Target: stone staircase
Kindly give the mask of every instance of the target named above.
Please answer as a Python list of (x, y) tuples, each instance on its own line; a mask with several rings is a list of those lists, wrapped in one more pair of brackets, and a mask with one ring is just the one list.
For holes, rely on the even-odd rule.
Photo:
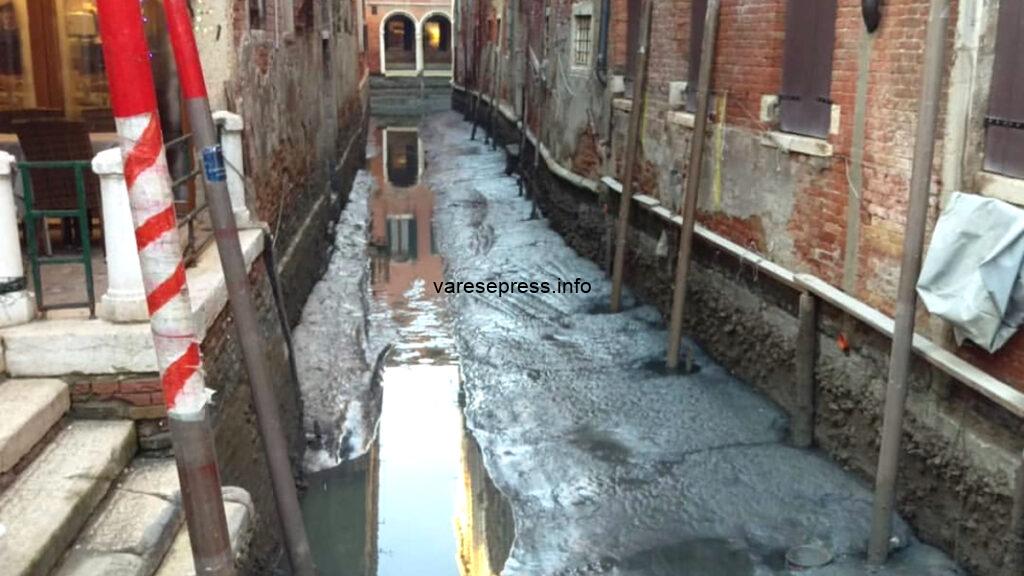
[[(131, 420), (74, 420), (66, 416), (71, 403), (67, 383), (57, 379), (16, 379), (0, 382), (0, 571), (5, 576), (47, 575), (80, 576), (101, 574), (116, 576), (184, 575), (192, 573), (190, 548), (178, 499), (178, 480), (174, 459), (135, 458), (138, 447), (135, 425)], [(248, 538), (254, 509), (247, 493), (239, 488), (225, 488), (226, 509), (237, 553)]]
[(370, 104), (371, 112), (375, 117), (392, 118), (414, 117), (431, 113), (449, 110), (451, 106), (451, 97), (450, 78), (426, 76), (421, 78), (404, 76), (399, 77), (370, 76)]

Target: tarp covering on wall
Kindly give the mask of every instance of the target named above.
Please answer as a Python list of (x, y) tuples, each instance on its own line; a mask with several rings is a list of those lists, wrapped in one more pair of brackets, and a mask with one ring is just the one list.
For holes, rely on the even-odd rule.
[(1024, 276), (1021, 271), (1024, 260), (1024, 211), (1005, 202), (972, 194), (954, 193), (936, 225), (917, 286), (918, 293), (929, 312), (951, 322), (958, 344), (968, 339), (990, 352), (998, 350), (1024, 322)]

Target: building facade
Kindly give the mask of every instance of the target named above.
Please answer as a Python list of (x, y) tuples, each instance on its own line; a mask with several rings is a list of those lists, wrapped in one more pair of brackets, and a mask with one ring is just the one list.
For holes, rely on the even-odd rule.
[[(797, 293), (764, 270), (811, 276), (881, 318), (893, 316), (900, 271), (929, 6), (928, 0), (885, 1), (876, 28), (869, 29), (862, 2), (852, 0), (722, 0), (715, 46), (709, 121), (700, 186), (696, 270), (687, 306), (690, 333), (720, 360), (785, 406), (790, 405)], [(480, 111), (498, 105), (496, 129), (501, 140), (522, 144), (526, 173), (550, 222), (581, 252), (607, 264), (622, 178), (642, 22), (642, 0), (460, 0), (457, 4), (455, 104), (469, 115), (481, 93)], [(978, 574), (1001, 574), (1004, 550), (991, 543), (1006, 540), (1009, 523), (982, 520), (967, 531), (964, 523), (1009, 510), (1020, 450), (1021, 419), (970, 384), (930, 372), (920, 363), (907, 441), (918, 451), (907, 464), (923, 479), (900, 495), (901, 511), (913, 520), (924, 539), (952, 551)], [(945, 73), (930, 199), (929, 232), (956, 191), (1024, 205), (1024, 99), (1020, 90), (1024, 58), (1014, 44), (1024, 31), (1022, 0), (961, 0), (949, 3)], [(671, 218), (681, 209), (694, 123), (695, 95), (706, 0), (654, 0), (648, 75), (635, 168), (634, 194), (639, 194), (628, 243), (626, 283), (665, 312), (671, 299), (678, 231)], [(889, 343), (884, 328), (829, 307), (817, 367), (819, 394), (815, 439), (832, 457), (872, 477)], [(994, 378), (1012, 396), (1024, 390), (1024, 336), (1018, 333), (994, 353), (952, 338), (949, 324), (919, 306), (917, 330), (983, 378)], [(1009, 467), (980, 462), (991, 446), (999, 444)], [(735, 267), (726, 266), (727, 253), (742, 255)], [(965, 496), (955, 502), (941, 495), (952, 489)], [(965, 436), (973, 449), (949, 448)]]
[(415, 76), (421, 74), (428, 76), (450, 76), (453, 57), (452, 24), (452, 3), (448, 0), (426, 0), (414, 2), (400, 2), (376, 0), (364, 0), (365, 39), (368, 65), (371, 73), (389, 76)]

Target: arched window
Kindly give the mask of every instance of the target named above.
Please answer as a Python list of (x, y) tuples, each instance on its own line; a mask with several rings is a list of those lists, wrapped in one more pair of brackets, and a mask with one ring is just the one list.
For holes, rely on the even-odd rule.
[(415, 24), (412, 19), (403, 14), (395, 14), (390, 16), (382, 23), (383, 31), (383, 45), (386, 70), (416, 70), (416, 41)]
[(424, 68), (430, 70), (450, 70), (452, 61), (451, 38), (451, 23), (449, 17), (443, 14), (434, 14), (423, 21), (422, 26), (423, 60)]

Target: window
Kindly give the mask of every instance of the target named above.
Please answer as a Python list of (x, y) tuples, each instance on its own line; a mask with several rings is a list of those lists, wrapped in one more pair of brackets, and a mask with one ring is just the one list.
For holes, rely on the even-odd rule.
[(707, 6), (707, 0), (691, 0), (691, 16), (689, 46), (689, 67), (688, 71), (685, 110), (689, 112), (695, 112), (697, 105), (697, 88), (702, 50), (705, 18)]
[(592, 19), (591, 15), (576, 15), (574, 18), (574, 24), (575, 32), (573, 46), (573, 57), (572, 61), (574, 66), (585, 67), (589, 65), (591, 50), (591, 23)]
[(819, 138), (827, 137), (831, 119), (831, 99), (832, 62), (835, 37), (836, 0), (787, 0), (786, 25), (783, 66), (782, 92), (779, 96), (781, 130), (789, 132)]
[(1024, 51), (1020, 47), (1020, 39), (1024, 33), (1024, 0), (1000, 0), (994, 64), (990, 90), (989, 110), (986, 119), (985, 170), (1016, 178), (1024, 178)]
[(264, 0), (248, 0), (250, 29), (256, 30), (265, 28), (265, 5)]

